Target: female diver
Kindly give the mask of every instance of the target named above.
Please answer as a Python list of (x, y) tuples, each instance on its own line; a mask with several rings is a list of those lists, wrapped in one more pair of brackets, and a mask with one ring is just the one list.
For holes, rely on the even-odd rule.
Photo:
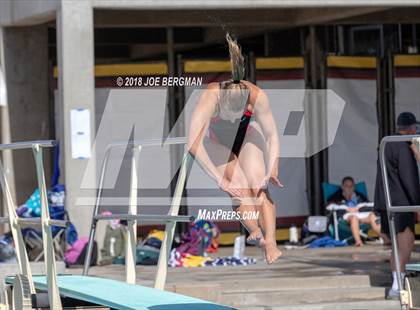
[[(269, 105), (267, 96), (260, 88), (244, 79), (244, 60), (239, 45), (227, 33), (226, 37), (229, 47), (232, 75), (232, 80), (208, 84), (207, 88), (202, 94), (192, 115), (189, 134), (188, 148), (191, 153), (210, 177), (214, 179), (222, 190), (229, 194), (236, 206), (236, 210), (242, 217), (241, 221), (249, 233), (248, 241), (259, 243), (264, 252), (266, 262), (271, 265), (282, 255), (276, 244), (276, 209), (269, 195), (267, 186), (269, 182), (279, 187), (283, 187), (278, 178), (279, 152), (279, 140), (276, 126)], [(258, 219), (247, 219), (245, 214), (251, 211), (258, 212)]]

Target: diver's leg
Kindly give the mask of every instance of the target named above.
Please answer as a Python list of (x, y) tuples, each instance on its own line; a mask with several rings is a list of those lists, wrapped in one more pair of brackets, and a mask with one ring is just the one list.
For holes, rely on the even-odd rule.
[[(255, 205), (249, 199), (252, 195), (248, 185), (246, 177), (238, 163), (238, 158), (226, 147), (218, 143), (210, 142), (206, 142), (205, 146), (210, 158), (213, 162), (221, 174), (222, 174), (236, 186), (241, 190), (245, 198), (239, 202), (239, 206), (237, 206), (238, 202), (233, 199), (234, 210), (242, 214), (256, 211)], [(248, 240), (255, 240), (261, 238), (262, 234), (257, 219), (246, 219), (240, 221), (249, 233)]]
[(256, 126), (248, 131), (242, 148), (238, 158), (243, 171), (245, 174), (253, 196), (256, 200), (257, 209), (259, 212), (259, 222), (264, 233), (264, 245), (266, 260), (269, 264), (274, 262), (281, 256), (281, 252), (278, 248), (276, 242), (276, 207), (270, 198), (267, 189), (262, 190), (261, 187), (266, 174), (264, 155), (264, 150), (265, 146), (264, 139), (259, 128)]

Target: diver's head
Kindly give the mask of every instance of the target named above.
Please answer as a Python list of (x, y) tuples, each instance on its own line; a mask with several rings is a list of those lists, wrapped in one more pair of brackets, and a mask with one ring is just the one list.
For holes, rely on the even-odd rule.
[(219, 116), (223, 119), (232, 121), (232, 122), (241, 117), (244, 111), (248, 97), (249, 91), (246, 86), (242, 81), (244, 79), (245, 69), (244, 58), (241, 52), (241, 49), (236, 40), (232, 39), (228, 32), (226, 38), (229, 48), (232, 78), (231, 80), (221, 83), (219, 103)]

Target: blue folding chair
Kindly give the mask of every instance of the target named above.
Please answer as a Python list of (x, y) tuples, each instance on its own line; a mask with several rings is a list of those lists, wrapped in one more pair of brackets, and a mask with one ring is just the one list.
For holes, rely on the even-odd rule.
[[(350, 242), (355, 242), (348, 222), (342, 218), (342, 214), (336, 211), (332, 211), (331, 215), (332, 221), (328, 228), (330, 234), (333, 238), (337, 236), (339, 240)], [(330, 197), (334, 194), (341, 188), (340, 185), (329, 183), (324, 182), (322, 184), (324, 204), (326, 205)], [(367, 198), (368, 196), (366, 182), (359, 182), (355, 184), (355, 191), (363, 195)], [(367, 239), (368, 235), (367, 234), (371, 227), (367, 224), (360, 224), (360, 233), (362, 238)], [(337, 234), (335, 233), (337, 228)]]
[[(57, 201), (52, 201), (54, 196), (60, 196), (60, 192), (65, 192), (64, 186), (60, 184), (56, 184), (48, 193), (48, 199), (50, 203), (49, 208), (50, 218), (57, 220), (67, 220), (68, 218), (64, 206), (64, 202), (62, 198)], [(33, 261), (38, 261), (43, 257), (44, 253), (42, 236), (42, 232), (38, 229), (32, 228), (27, 228), (22, 230), (23, 237), (25, 242), (29, 248), (34, 249), (36, 253), (33, 258)], [(24, 206), (22, 206), (23, 210), (18, 211), (18, 215), (24, 217), (40, 217), (41, 202), (40, 201), (39, 190), (37, 189), (26, 202)], [(66, 236), (66, 229), (62, 227), (52, 226), (51, 229), (53, 237), (53, 242), (55, 249), (56, 260), (62, 260), (64, 256), (64, 247)]]

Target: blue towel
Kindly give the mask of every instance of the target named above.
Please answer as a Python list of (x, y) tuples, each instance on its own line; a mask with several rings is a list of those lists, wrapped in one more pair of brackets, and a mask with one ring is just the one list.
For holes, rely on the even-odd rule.
[(329, 236), (325, 236), (327, 237), (324, 237), (317, 239), (310, 243), (309, 248), (315, 248), (328, 247), (326, 248), (335, 247), (341, 247), (349, 245), (346, 242), (342, 241), (338, 241)]

